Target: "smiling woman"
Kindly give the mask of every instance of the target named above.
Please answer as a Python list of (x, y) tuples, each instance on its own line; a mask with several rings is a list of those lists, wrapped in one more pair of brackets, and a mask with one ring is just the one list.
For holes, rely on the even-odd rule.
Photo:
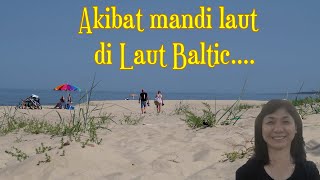
[(267, 180), (281, 180), (285, 179), (296, 180), (319, 180), (320, 178), (319, 172), (315, 164), (311, 161), (306, 161), (306, 153), (304, 148), (305, 144), (303, 138), (302, 120), (296, 109), (289, 101), (283, 100), (271, 100), (264, 106), (255, 121), (255, 148), (253, 157), (244, 165), (237, 170), (236, 175), (237, 180), (254, 180), (258, 179)]

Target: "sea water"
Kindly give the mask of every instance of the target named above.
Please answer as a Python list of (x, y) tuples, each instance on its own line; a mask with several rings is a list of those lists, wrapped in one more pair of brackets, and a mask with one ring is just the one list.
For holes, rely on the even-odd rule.
[[(69, 92), (73, 98), (73, 103), (85, 102), (87, 99), (86, 92), (72, 92), (60, 91), (46, 90), (24, 89), (0, 89), (0, 106), (7, 105), (17, 105), (21, 100), (25, 99), (33, 94), (38, 95), (40, 99), (41, 104), (46, 105), (53, 105), (57, 103), (62, 95), (66, 98)], [(229, 93), (203, 92), (161, 92), (166, 100), (235, 100), (240, 97), (244, 100), (259, 100), (282, 99), (295, 99), (297, 96), (297, 94), (278, 93), (253, 93), (245, 92), (241, 97), (239, 93)], [(92, 92), (90, 98), (92, 100), (126, 100), (124, 99), (133, 100), (138, 100), (138, 96), (140, 92), (111, 91), (104, 91), (98, 90)], [(148, 92), (150, 98), (151, 100), (155, 96), (156, 92)], [(303, 98), (310, 95), (305, 95), (299, 94), (297, 98)], [(129, 96), (134, 92), (137, 96), (133, 97)]]

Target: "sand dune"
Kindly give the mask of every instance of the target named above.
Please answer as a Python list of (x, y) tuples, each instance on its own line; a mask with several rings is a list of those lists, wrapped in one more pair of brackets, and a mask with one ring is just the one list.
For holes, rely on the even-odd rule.
[[(90, 109), (99, 108), (102, 109), (92, 112), (91, 116), (97, 116), (103, 114), (111, 113), (114, 121), (107, 125), (110, 130), (102, 129), (98, 131), (98, 137), (103, 139), (100, 145), (89, 142), (85, 148), (81, 148), (81, 143), (69, 140), (68, 137), (64, 137), (64, 141), (70, 141), (70, 145), (65, 146), (61, 150), (61, 137), (42, 134), (32, 134), (21, 131), (0, 136), (0, 179), (42, 179), (58, 180), (63, 179), (130, 179), (141, 180), (186, 179), (190, 180), (201, 179), (224, 179), (228, 180), (235, 179), (235, 172), (247, 159), (239, 159), (234, 162), (219, 162), (224, 159), (223, 154), (241, 148), (251, 146), (250, 141), (253, 136), (253, 129), (254, 119), (260, 111), (260, 107), (255, 107), (246, 111), (236, 125), (220, 126), (196, 130), (190, 128), (180, 119), (185, 117), (174, 113), (180, 101), (171, 100), (166, 101), (161, 114), (157, 114), (153, 102), (145, 114), (141, 115), (140, 108), (138, 101), (128, 100), (130, 101), (97, 101), (91, 103)], [(22, 116), (29, 119), (45, 120), (51, 123), (60, 122), (59, 113), (65, 122), (70, 122), (72, 111), (62, 109), (56, 110), (46, 105), (43, 110), (19, 110), (15, 112), (9, 107), (1, 107), (0, 114), (15, 113), (17, 119)], [(308, 158), (320, 166), (320, 150), (319, 115), (309, 115), (304, 121), (304, 134)], [(201, 102), (206, 102), (214, 109), (220, 109), (230, 106), (235, 101), (205, 101), (189, 100), (182, 103), (188, 104), (191, 110), (200, 115), (204, 106)], [(15, 157), (6, 153), (13, 146), (21, 150), (30, 157), (20, 163)], [(36, 154), (35, 149), (41, 146), (41, 142), (53, 149), (47, 152), (51, 158), (51, 162), (36, 164), (46, 159), (44, 154)], [(144, 117), (138, 125), (120, 124), (126, 115), (136, 118)], [(264, 101), (240, 101), (245, 104), (255, 105), (262, 105)], [(76, 106), (76, 112), (83, 106)], [(86, 139), (85, 135), (82, 139)]]

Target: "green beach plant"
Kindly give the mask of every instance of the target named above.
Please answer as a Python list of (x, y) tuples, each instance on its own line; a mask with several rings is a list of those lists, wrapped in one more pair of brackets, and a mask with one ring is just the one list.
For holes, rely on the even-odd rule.
[[(47, 134), (53, 136), (60, 136), (61, 138), (59, 150), (61, 148), (63, 153), (59, 152), (60, 156), (65, 156), (65, 151), (64, 147), (70, 144), (74, 140), (80, 143), (82, 148), (88, 145), (93, 147), (95, 146), (87, 143), (92, 142), (98, 144), (98, 145), (102, 143), (102, 138), (98, 138), (98, 130), (102, 129), (111, 131), (108, 127), (110, 122), (117, 123), (113, 120), (114, 116), (110, 113), (106, 113), (101, 110), (106, 109), (98, 105), (91, 105), (91, 97), (93, 89), (97, 84), (94, 79), (89, 91), (80, 98), (87, 97), (87, 101), (83, 104), (79, 103), (79, 107), (74, 110), (70, 110), (70, 118), (66, 118), (61, 115), (59, 111), (56, 111), (60, 122), (51, 123), (48, 121), (37, 119), (22, 111), (21, 113), (19, 109), (7, 108), (1, 111), (0, 118), (0, 134), (3, 135), (14, 132), (23, 131), (32, 134)], [(45, 146), (42, 142), (40, 147), (35, 147), (36, 154), (41, 154), (45, 153), (45, 159), (38, 162), (38, 164), (51, 162), (51, 157), (46, 153), (53, 149), (51, 146)], [(12, 147), (13, 150), (6, 150), (5, 152), (16, 158), (20, 161), (24, 160), (29, 157), (27, 154), (16, 148)], [(123, 122), (127, 124), (136, 125), (142, 121), (143, 117), (134, 117), (130, 116), (125, 116)], [(16, 142), (22, 142), (22, 137), (17, 139)], [(69, 137), (69, 141), (64, 141), (65, 136)], [(81, 139), (86, 136), (86, 140), (82, 143)]]
[(233, 145), (233, 151), (226, 153), (223, 154), (223, 159), (218, 162), (227, 162), (225, 161), (233, 162), (237, 160), (238, 159), (246, 158), (248, 159), (253, 155), (254, 151), (254, 143), (253, 138), (252, 136), (251, 140), (246, 140), (244, 144), (241, 144)]
[[(227, 113), (223, 114), (228, 116), (221, 122), (221, 125), (228, 125), (230, 124), (235, 125), (238, 120), (242, 118), (242, 116), (247, 110), (255, 107), (256, 106), (252, 105), (240, 103), (240, 99), (239, 101), (237, 101), (230, 107), (229, 107), (224, 111)], [(221, 117), (219, 120), (220, 121)]]
[[(25, 126), (26, 122), (24, 120), (24, 116), (17, 116), (17, 110), (12, 107), (7, 107), (6, 109), (5, 107), (1, 117), (0, 118), (0, 133), (1, 135), (5, 135), (9, 133), (14, 132)], [(23, 115), (26, 113), (22, 114)]]
[(313, 97), (309, 96), (302, 99), (298, 99), (296, 98), (295, 100), (291, 100), (291, 103), (295, 106), (298, 111), (299, 114), (301, 115), (302, 119), (305, 119), (307, 115), (315, 114), (319, 114), (320, 112), (320, 98), (318, 97)]
[[(76, 142), (80, 142), (83, 135), (88, 134), (90, 142), (94, 142), (101, 145), (102, 138), (98, 138), (97, 131), (99, 129), (106, 129), (112, 131), (108, 128), (108, 124), (112, 121), (113, 115), (106, 113), (102, 114), (102, 109), (97, 106), (89, 109), (91, 96), (93, 88), (97, 85), (93, 80), (90, 91), (85, 94), (82, 98), (86, 95), (88, 97), (84, 107), (82, 107), (80, 103), (78, 110), (70, 110), (70, 115), (71, 115), (69, 120), (64, 119), (58, 111), (56, 111), (59, 118), (61, 122), (55, 123), (49, 123), (48, 121), (32, 118), (28, 118), (28, 116), (17, 116), (17, 110), (13, 108), (9, 108), (4, 110), (0, 119), (0, 134), (5, 135), (12, 132), (16, 132), (22, 130), (28, 133), (35, 134), (48, 134), (54, 136), (68, 136), (71, 142), (73, 138)], [(37, 152), (42, 152), (47, 149), (42, 145), (41, 147), (37, 148)], [(100, 112), (97, 116), (93, 116), (92, 112), (100, 110)], [(25, 114), (18, 112), (23, 115)], [(63, 137), (62, 142), (63, 144)]]
[[(231, 125), (229, 124), (235, 125), (238, 120), (241, 119), (242, 115), (249, 109), (254, 107), (253, 105), (243, 104), (240, 103), (241, 97), (243, 96), (246, 83), (247, 83), (247, 79), (246, 79), (243, 86), (239, 97), (231, 106), (224, 109), (216, 110), (216, 100), (215, 103), (215, 112), (212, 112), (210, 105), (206, 103), (203, 103), (206, 109), (202, 109), (203, 114), (202, 116), (198, 116), (194, 113), (189, 110), (179, 111), (184, 113), (185, 117), (183, 120), (187, 123), (188, 126), (194, 129), (197, 128), (201, 128), (212, 127), (218, 125), (218, 124), (223, 125)], [(220, 117), (218, 117), (218, 114), (220, 110), (224, 111)]]
[(87, 141), (81, 142), (81, 147), (84, 148), (85, 148), (88, 143), (90, 139), (85, 140)]
[(202, 109), (203, 114), (201, 115), (203, 116), (197, 116), (196, 114), (189, 110), (185, 110), (184, 112), (185, 116), (185, 119), (181, 119), (184, 120), (187, 124), (188, 126), (194, 129), (196, 128), (200, 128), (213, 127), (215, 124), (216, 126), (216, 113), (212, 112), (211, 108), (209, 104), (204, 102), (202, 103), (205, 107), (205, 109)]
[(240, 104), (236, 106), (235, 109), (236, 110), (238, 111), (245, 110), (251, 109), (256, 107), (253, 105), (242, 103), (238, 103)]
[(62, 137), (60, 141), (60, 145), (59, 149), (63, 149), (64, 145), (65, 146), (64, 142), (64, 138)]
[(12, 146), (13, 151), (5, 150), (5, 153), (10, 154), (12, 156), (17, 158), (17, 160), (21, 162), (22, 161), (28, 158), (29, 156), (25, 153), (23, 152), (19, 149), (13, 146), (13, 148)]
[(41, 146), (37, 148), (36, 149), (36, 154), (41, 154), (46, 152), (52, 150), (52, 147), (50, 146), (44, 146), (44, 143), (41, 143)]
[(251, 148), (247, 148), (236, 151), (234, 151), (226, 153), (223, 154), (224, 158), (221, 160), (219, 161), (222, 162), (227, 162), (225, 161), (233, 162), (238, 159), (249, 158), (252, 156), (253, 151), (253, 147), (249, 147)]
[[(240, 118), (241, 120), (241, 118), (244, 113), (245, 112), (241, 112), (243, 108), (244, 108), (246, 112), (248, 106), (245, 106), (241, 105), (240, 101), (243, 95), (244, 95), (245, 89), (247, 82), (247, 78), (246, 78), (241, 90), (241, 92), (237, 100), (228, 108), (225, 111), (220, 117), (217, 121), (218, 124), (222, 119), (223, 121), (219, 124), (224, 125), (228, 125), (230, 124), (235, 125)], [(228, 116), (225, 118), (226, 114)]]
[(190, 111), (190, 108), (188, 104), (184, 104), (181, 100), (178, 105), (175, 106), (174, 113), (172, 114), (176, 115), (180, 115), (183, 114), (188, 111)]
[(135, 125), (136, 125), (142, 122), (144, 118), (144, 116), (138, 116), (140, 117), (132, 116), (132, 114), (128, 115), (125, 115), (124, 113), (123, 118), (124, 119), (120, 119), (120, 124)]
[(23, 141), (22, 136), (18, 137), (17, 136), (15, 141), (13, 142), (18, 143), (19, 143)]
[(46, 163), (51, 162), (51, 156), (49, 156), (46, 152), (45, 155), (45, 160), (38, 161), (37, 165), (39, 166), (41, 163)]

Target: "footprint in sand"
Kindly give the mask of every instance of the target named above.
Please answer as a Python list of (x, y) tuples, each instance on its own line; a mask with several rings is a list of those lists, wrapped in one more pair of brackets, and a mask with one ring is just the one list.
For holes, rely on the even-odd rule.
[(204, 149), (198, 152), (193, 155), (193, 159), (194, 163), (196, 161), (205, 161), (209, 155), (210, 154), (210, 150), (208, 149)]

